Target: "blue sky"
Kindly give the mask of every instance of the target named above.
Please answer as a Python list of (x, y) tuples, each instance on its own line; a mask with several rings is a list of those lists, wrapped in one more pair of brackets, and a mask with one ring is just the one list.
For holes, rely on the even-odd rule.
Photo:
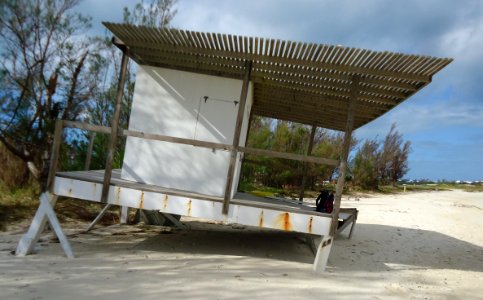
[[(399, 132), (413, 144), (410, 156), (410, 170), (406, 178), (420, 178), (458, 180), (483, 180), (483, 1), (461, 0), (412, 0), (398, 1), (376, 0), (300, 0), (296, 1), (264, 0), (217, 1), (213, 0), (179, 0), (176, 6), (178, 12), (171, 25), (183, 29), (249, 35), (364, 48), (454, 58), (454, 62), (433, 77), (433, 82), (417, 94), (382, 117), (359, 129), (355, 133), (358, 139), (381, 137), (385, 135), (393, 122), (397, 122)], [(122, 6), (134, 6), (139, 1), (117, 0), (83, 0), (78, 10), (93, 17), (92, 34), (105, 34), (100, 21), (118, 22), (122, 20)]]

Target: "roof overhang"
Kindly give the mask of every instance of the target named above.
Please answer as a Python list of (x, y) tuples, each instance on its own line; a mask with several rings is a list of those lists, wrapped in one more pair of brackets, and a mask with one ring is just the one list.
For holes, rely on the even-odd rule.
[(344, 131), (347, 118), (348, 103), (351, 96), (354, 76), (358, 77), (358, 93), (355, 111), (354, 129), (358, 128), (382, 115), (411, 96), (431, 82), (433, 75), (450, 63), (453, 59), (366, 50), (355, 48), (224, 34), (198, 32), (173, 29), (165, 29), (104, 22), (103, 24), (115, 35), (115, 44), (126, 49), (129, 56), (139, 64), (173, 69), (231, 78), (242, 79), (245, 73), (245, 61), (252, 61), (251, 80), (254, 84), (254, 89), (252, 114)]

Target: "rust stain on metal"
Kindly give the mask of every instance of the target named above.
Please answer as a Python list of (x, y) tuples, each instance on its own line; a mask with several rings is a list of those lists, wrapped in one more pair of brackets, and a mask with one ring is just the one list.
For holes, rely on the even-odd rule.
[(192, 201), (193, 200), (189, 199), (188, 206), (188, 211), (187, 215), (190, 216), (191, 216), (192, 208)]
[(96, 195), (97, 189), (97, 184), (95, 183), (93, 183), (93, 196), (95, 196), (92, 198), (96, 199), (94, 198)]
[(163, 200), (163, 206), (164, 210), (166, 210), (169, 203), (168, 199), (168, 195), (166, 194), (165, 193)]
[(324, 247), (328, 246), (332, 243), (332, 239), (329, 239), (327, 240), (322, 243), (322, 247)]
[(310, 217), (309, 222), (308, 229), (308, 233), (311, 234), (312, 234), (312, 233), (313, 217)]
[(144, 200), (144, 192), (141, 192), (140, 200), (138, 208), (142, 209), (143, 208)]
[(276, 220), (276, 224), (277, 228), (284, 229), (282, 230), (288, 231), (292, 231), (293, 229), (293, 227), (290, 220), (290, 214), (287, 212), (279, 215)]
[(263, 227), (264, 225), (264, 211), (262, 210), (260, 214), (259, 225), (259, 227)]

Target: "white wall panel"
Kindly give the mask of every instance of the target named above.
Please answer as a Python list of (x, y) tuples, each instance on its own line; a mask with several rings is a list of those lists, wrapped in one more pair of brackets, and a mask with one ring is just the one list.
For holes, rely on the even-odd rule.
[[(146, 132), (219, 143), (232, 144), (238, 107), (235, 103), (239, 101), (243, 81), (173, 70), (143, 66), (139, 65), (137, 75), (129, 129)], [(128, 136), (121, 177), (128, 180), (216, 196), (223, 196), (225, 186), (230, 154), (229, 152), (132, 137)], [(252, 103), (252, 86), (250, 85), (241, 136), (240, 145), (245, 144), (249, 113)], [(240, 167), (238, 158), (234, 183), (238, 182)]]

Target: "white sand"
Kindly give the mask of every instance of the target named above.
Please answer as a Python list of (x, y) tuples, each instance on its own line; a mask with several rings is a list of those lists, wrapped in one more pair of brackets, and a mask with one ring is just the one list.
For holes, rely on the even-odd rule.
[[(242, 229), (236, 227), (191, 222), (192, 230), (163, 233), (158, 229), (145, 229), (134, 226), (117, 226), (97, 229), (89, 234), (80, 234), (70, 239), (77, 258), (70, 261), (64, 257), (59, 244), (50, 242), (49, 236), (45, 236), (37, 249), (38, 254), (19, 259), (10, 254), (25, 228), (15, 229), (0, 234), (0, 299), (85, 299), (90, 296), (99, 299), (366, 299), (483, 299), (483, 193), (452, 192), (407, 193), (400, 195), (364, 197), (357, 201), (344, 199), (343, 206), (360, 208), (359, 220), (352, 239), (348, 240), (345, 233), (336, 240), (331, 253), (328, 272), (321, 274), (311, 273), (313, 255), (300, 235), (280, 232)], [(64, 224), (68, 233), (75, 233), (74, 224)]]

